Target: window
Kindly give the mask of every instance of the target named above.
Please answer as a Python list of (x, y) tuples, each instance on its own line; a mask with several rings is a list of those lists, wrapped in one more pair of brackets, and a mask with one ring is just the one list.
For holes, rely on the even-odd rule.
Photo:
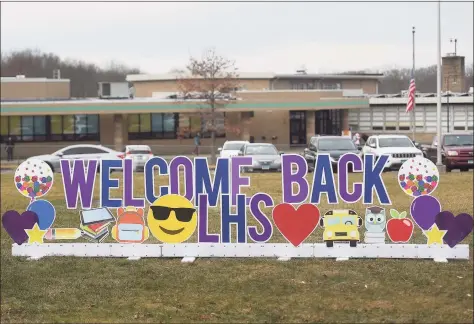
[(105, 96), (110, 96), (111, 94), (111, 84), (109, 83), (102, 83), (102, 95)]
[(244, 143), (242, 142), (226, 142), (223, 147), (223, 150), (232, 150), (237, 151), (241, 150), (241, 149), (244, 145)]
[(356, 150), (355, 144), (353, 143), (351, 139), (347, 138), (329, 139), (321, 138), (318, 142), (318, 150), (328, 151), (335, 150), (342, 150), (347, 151)]
[(22, 142), (23, 141), (27, 142), (34, 141), (45, 141), (47, 138), (46, 128), (46, 124), (47, 116), (11, 116), (7, 117), (1, 117), (1, 141), (6, 141), (10, 136), (13, 140)]
[(322, 89), (327, 90), (336, 90), (341, 89), (341, 84), (337, 82), (329, 82), (325, 83), (322, 83)]
[[(354, 133), (357, 130), (361, 132), (374, 130), (373, 131), (392, 133), (393, 132), (407, 132), (412, 131), (412, 115), (405, 112), (405, 105), (372, 105), (370, 109), (353, 109), (348, 111), (348, 123)], [(443, 105), (442, 110), (441, 118), (442, 122), (442, 131), (446, 133), (447, 127), (447, 119), (449, 122), (450, 129), (458, 131), (473, 130), (473, 107), (465, 104), (450, 104), (449, 113), (447, 117), (447, 110)], [(437, 129), (437, 107), (433, 104), (421, 104), (416, 106), (415, 115), (415, 120), (416, 132), (421, 133), (435, 133)]]
[(84, 147), (83, 150), (84, 153), (82, 154), (100, 154), (109, 153), (106, 151), (98, 148), (92, 147)]
[(273, 145), (251, 145), (246, 147), (245, 155), (277, 155), (278, 153), (276, 149)]
[[(194, 137), (199, 132), (202, 138), (211, 138), (211, 114), (196, 115), (194, 114), (180, 114), (179, 120), (180, 138), (190, 138)], [(215, 137), (226, 137), (225, 117), (225, 113), (217, 112), (215, 114)], [(171, 128), (170, 116), (166, 116), (164, 121), (165, 125), (165, 131), (169, 131)], [(165, 115), (171, 115), (170, 113)]]
[(76, 147), (78, 148), (71, 148), (66, 150), (62, 152), (64, 156), (65, 155), (70, 155), (83, 154), (82, 152), (82, 148), (80, 147)]
[(470, 134), (466, 134), (468, 135), (445, 135), (443, 139), (444, 141), (444, 145), (449, 146), (473, 146), (474, 142), (473, 136)]
[(305, 89), (310, 88), (309, 85), (310, 84), (302, 83), (292, 83), (292, 89), (295, 90), (307, 90)]
[(128, 116), (128, 138), (132, 140), (135, 139), (173, 139), (177, 138), (178, 114), (176, 113), (147, 113), (143, 114), (132, 114)]
[(388, 147), (414, 147), (413, 143), (412, 142), (409, 138), (400, 138), (393, 137), (395, 138), (380, 138), (379, 141), (379, 145), (381, 148)]
[(79, 146), (77, 147), (71, 148), (66, 150), (62, 152), (64, 156), (65, 155), (69, 155), (88, 154), (101, 154), (108, 153), (107, 151), (99, 148), (86, 146)]
[(99, 122), (99, 115), (66, 115), (64, 116), (49, 116), (47, 123), (50, 133), (46, 135), (52, 140), (57, 141), (81, 141), (92, 140), (97, 141), (100, 139)]
[(67, 116), (16, 116), (2, 117), (2, 127), (1, 140), (4, 141), (10, 136), (14, 138), (14, 140), (22, 142), (43, 141), (58, 141), (95, 140), (99, 140), (99, 115), (69, 115)]
[(8, 121), (9, 121), (8, 117), (1, 117), (0, 115), (0, 133), (2, 137), (8, 135)]

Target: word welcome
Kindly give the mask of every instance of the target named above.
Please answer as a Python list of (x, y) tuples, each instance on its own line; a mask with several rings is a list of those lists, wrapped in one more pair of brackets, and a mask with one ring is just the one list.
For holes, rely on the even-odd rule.
[[(202, 204), (203, 200), (199, 198), (203, 193), (206, 197), (206, 206), (217, 207), (219, 199), (223, 204), (225, 196), (229, 196), (231, 206), (236, 206), (242, 189), (250, 186), (250, 177), (242, 175), (243, 167), (254, 165), (251, 157), (218, 158), (213, 176), (211, 176), (207, 158), (196, 157), (193, 161), (187, 157), (179, 156), (168, 162), (160, 157), (152, 157), (146, 164), (144, 170), (144, 185), (145, 191), (141, 197), (134, 196), (134, 176), (133, 163), (131, 159), (117, 160), (60, 160), (66, 204), (68, 209), (77, 209), (79, 199), (82, 209), (91, 209), (96, 178), (96, 171), (100, 166), (100, 206), (111, 208), (130, 206), (144, 209), (146, 200), (150, 205), (161, 196), (169, 194), (181, 194), (197, 206)], [(282, 154), (282, 203), (299, 204), (305, 202), (310, 198), (310, 203), (319, 204), (323, 194), (329, 204), (338, 204), (338, 197), (347, 203), (357, 202), (363, 197), (363, 204), (373, 204), (373, 191), (382, 205), (392, 204), (382, 179), (382, 172), (389, 157), (384, 155), (375, 160), (373, 155), (365, 155), (363, 159), (355, 154), (349, 153), (340, 157), (337, 163), (337, 186), (334, 179), (332, 161), (329, 155), (323, 154), (316, 157), (313, 179), (311, 185), (307, 180), (308, 165), (304, 157), (296, 154)], [(122, 198), (111, 198), (110, 193), (111, 189), (120, 189), (121, 185), (119, 179), (111, 178), (111, 170), (123, 170)], [(348, 170), (351, 165), (352, 172), (363, 173), (363, 182), (353, 182), (352, 190), (348, 189)], [(158, 196), (155, 190), (155, 179), (161, 176), (169, 176), (168, 186), (158, 186)], [(253, 199), (244, 196), (244, 205), (249, 206)], [(183, 179), (183, 192), (180, 192), (180, 179)], [(298, 190), (293, 191), (295, 184)]]

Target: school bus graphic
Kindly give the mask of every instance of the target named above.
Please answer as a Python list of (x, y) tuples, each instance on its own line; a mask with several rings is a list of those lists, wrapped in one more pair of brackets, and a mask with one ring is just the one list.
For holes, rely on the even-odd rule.
[(350, 247), (356, 247), (358, 242), (360, 241), (360, 235), (358, 229), (363, 223), (362, 218), (358, 216), (355, 211), (347, 209), (343, 209), (337, 210), (328, 211), (320, 220), (320, 226), (324, 228), (323, 239), (327, 247), (333, 247), (333, 242), (350, 242)]

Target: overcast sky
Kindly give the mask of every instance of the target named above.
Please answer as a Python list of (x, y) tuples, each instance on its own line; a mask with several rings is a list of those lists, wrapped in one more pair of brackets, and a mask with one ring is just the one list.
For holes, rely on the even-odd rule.
[[(27, 48), (37, 48), (43, 51), (53, 52), (63, 57), (83, 60), (103, 66), (111, 60), (139, 68), (148, 73), (163, 73), (185, 66), (190, 55), (199, 57), (206, 48), (214, 47), (218, 53), (236, 61), (236, 65), (242, 72), (293, 72), (303, 66), (310, 72), (322, 73), (364, 69), (376, 70), (397, 67), (412, 67), (412, 26), (416, 26), (416, 67), (436, 64), (437, 52), (437, 3), (195, 3), (130, 3), (1, 3), (1, 50), (6, 51)], [(466, 56), (466, 64), (473, 62), (473, 2), (457, 3), (441, 3), (442, 53), (453, 52), (453, 45), (448, 41), (452, 37), (458, 38), (457, 53)]]

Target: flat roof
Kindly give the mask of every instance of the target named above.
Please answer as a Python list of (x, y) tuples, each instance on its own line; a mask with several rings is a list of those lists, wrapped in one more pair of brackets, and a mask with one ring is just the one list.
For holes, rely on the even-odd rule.
[(70, 80), (68, 79), (58, 79), (40, 78), (36, 78), (16, 77), (1, 77), (1, 83), (14, 83), (41, 82), (49, 82), (53, 83), (58, 82), (68, 82), (69, 84)]
[(377, 80), (385, 76), (382, 74), (276, 74), (275, 79), (281, 79), (279, 78), (286, 79), (357, 79), (359, 80), (364, 79)]
[[(203, 100), (185, 100), (150, 98), (138, 98), (136, 99), (112, 100), (95, 99), (89, 100), (75, 100), (43, 102), (2, 102), (0, 112), (2, 116), (21, 115), (48, 115), (81, 114), (95, 114), (162, 113), (196, 112), (203, 108)], [(217, 106), (217, 111), (224, 112), (240, 112), (262, 110), (268, 111), (285, 109), (290, 110), (346, 109), (352, 109), (365, 108), (369, 107), (368, 98), (316, 98), (313, 100), (308, 100), (283, 101), (270, 98), (263, 102), (261, 100), (253, 98), (238, 100), (230, 100), (224, 105)]]
[[(407, 105), (408, 97), (398, 97), (394, 98), (388, 97), (370, 97), (369, 100), (370, 105)], [(465, 103), (474, 104), (474, 96), (455, 96), (453, 97), (449, 97), (449, 104), (453, 104), (460, 103), (460, 104)], [(416, 104), (437, 104), (437, 97), (416, 97), (415, 100)], [(447, 101), (447, 96), (441, 100), (442, 105), (446, 105)]]
[[(202, 102), (207, 101), (204, 99), (171, 99), (160, 97), (140, 97), (136, 98), (116, 99), (84, 98), (79, 98), (51, 100), (2, 100), (0, 103), (2, 107), (7, 106), (26, 106), (65, 105), (69, 106), (80, 105), (104, 105), (117, 104), (121, 105), (148, 104), (159, 103), (164, 104), (168, 103), (172, 104)], [(276, 90), (254, 91), (240, 91), (237, 93), (268, 93), (291, 92), (339, 92), (343, 91), (343, 97), (334, 98), (332, 97), (321, 98), (326, 101), (341, 100), (343, 101), (351, 99), (358, 100), (358, 99), (369, 100), (369, 105), (403, 105), (407, 104), (408, 97), (388, 97), (389, 95), (380, 95), (354, 96), (345, 96), (345, 90)], [(453, 104), (460, 103), (474, 103), (474, 98), (472, 94), (468, 96), (453, 96), (449, 97), (449, 103)], [(416, 99), (416, 104), (437, 104), (437, 97), (426, 97), (421, 94)], [(239, 98), (232, 100), (221, 100), (233, 104), (239, 104), (243, 100)], [(442, 105), (446, 104), (448, 97), (442, 98)]]
[[(175, 80), (179, 78), (183, 77), (183, 74), (175, 73), (168, 73), (164, 74), (132, 74), (126, 76), (126, 81), (130, 82), (153, 81), (166, 81)], [(275, 75), (274, 73), (266, 72), (239, 72), (238, 75), (239, 75), (238, 79), (272, 79)], [(190, 77), (192, 75), (187, 75)]]
[[(357, 73), (324, 74), (287, 74), (268, 72), (238, 72), (238, 79), (263, 79), (267, 80), (278, 79), (367, 79), (376, 80), (382, 78), (384, 74)], [(132, 82), (155, 81), (165, 81), (176, 80), (184, 75), (177, 73), (169, 73), (167, 74), (132, 74), (126, 76), (126, 81)]]

